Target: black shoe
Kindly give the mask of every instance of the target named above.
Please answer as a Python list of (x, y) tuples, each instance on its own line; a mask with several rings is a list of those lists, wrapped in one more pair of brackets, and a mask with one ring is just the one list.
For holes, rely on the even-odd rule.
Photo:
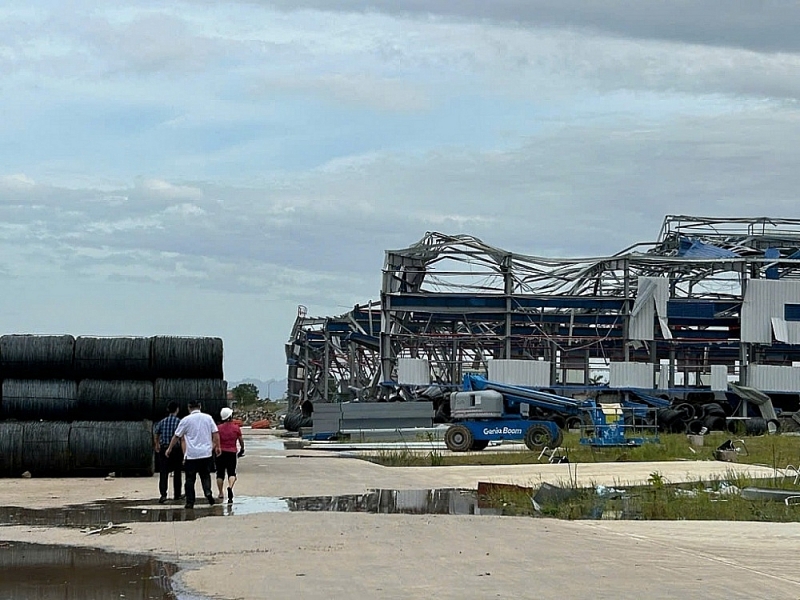
[(177, 495), (173, 497), (174, 501), (180, 501), (185, 499), (185, 495)]
[(185, 509), (192, 509), (194, 508), (194, 504), (192, 503), (186, 503), (185, 505)]
[(165, 495), (161, 495), (158, 501), (159, 504), (163, 504), (166, 502), (167, 498)]
[(233, 502), (233, 491), (231, 487), (227, 488), (228, 502), (229, 504)]
[(210, 494), (206, 496), (208, 501), (209, 505), (213, 505), (216, 503), (212, 494)]

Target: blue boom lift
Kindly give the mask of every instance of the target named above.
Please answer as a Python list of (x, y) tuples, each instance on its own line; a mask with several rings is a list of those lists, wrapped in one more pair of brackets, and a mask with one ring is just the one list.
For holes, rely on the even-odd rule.
[(540, 450), (546, 446), (554, 449), (563, 442), (563, 431), (554, 419), (584, 426), (581, 430), (591, 432), (591, 437), (582, 437), (581, 443), (599, 446), (634, 446), (650, 440), (643, 437), (630, 437), (625, 434), (631, 430), (630, 423), (626, 423), (623, 407), (630, 419), (644, 419), (651, 409), (647, 405), (629, 402), (612, 406), (598, 404), (593, 400), (577, 400), (529, 388), (493, 382), (476, 375), (464, 375), (463, 391), (452, 393), (450, 399), (452, 423), (445, 435), (445, 443), (448, 449), (455, 452), (485, 449), (490, 441), (522, 440), (530, 450)]

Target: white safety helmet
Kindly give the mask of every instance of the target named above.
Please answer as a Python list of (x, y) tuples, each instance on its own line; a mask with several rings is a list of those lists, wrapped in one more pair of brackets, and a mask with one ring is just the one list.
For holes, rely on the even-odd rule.
[(230, 419), (233, 413), (232, 409), (228, 407), (223, 407), (220, 412), (220, 416), (223, 421)]

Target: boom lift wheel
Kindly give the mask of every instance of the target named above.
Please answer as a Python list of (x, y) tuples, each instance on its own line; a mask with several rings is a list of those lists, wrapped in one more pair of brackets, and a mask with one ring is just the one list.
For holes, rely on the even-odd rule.
[[(557, 446), (556, 442), (560, 443), (560, 439), (554, 439), (549, 429), (543, 425), (532, 425), (525, 433), (524, 441), (526, 446), (533, 451), (540, 450), (546, 446), (553, 448)], [(556, 437), (563, 439), (562, 434)]]
[(552, 446), (554, 449), (558, 447), (562, 444), (564, 436), (563, 431), (560, 427), (557, 431), (557, 435), (556, 436), (552, 441)]
[(474, 438), (472, 432), (465, 426), (460, 424), (456, 424), (450, 426), (447, 430), (444, 437), (445, 444), (448, 449), (454, 452), (464, 452), (470, 450), (474, 442)]

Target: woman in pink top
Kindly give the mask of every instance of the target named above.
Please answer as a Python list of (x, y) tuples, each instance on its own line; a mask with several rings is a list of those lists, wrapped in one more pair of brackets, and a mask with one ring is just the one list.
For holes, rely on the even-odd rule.
[[(220, 413), (221, 422), (218, 426), (221, 452), (216, 458), (216, 474), (219, 493), (219, 498), (223, 499), (223, 489), (226, 471), (228, 480), (227, 494), (229, 503), (233, 503), (233, 487), (237, 479), (236, 473), (237, 457), (243, 457), (245, 450), (241, 430), (238, 424), (231, 422), (233, 410), (225, 406)], [(237, 455), (237, 441), (240, 446)]]

